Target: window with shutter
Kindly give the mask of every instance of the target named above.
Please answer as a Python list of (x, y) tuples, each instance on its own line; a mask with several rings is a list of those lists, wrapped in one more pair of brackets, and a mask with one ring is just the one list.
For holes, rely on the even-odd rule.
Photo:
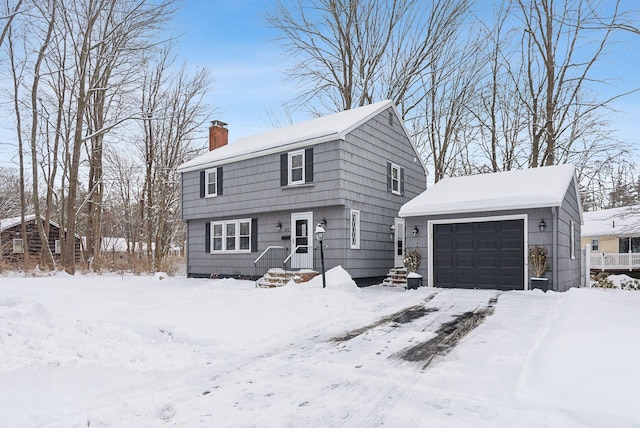
[[(257, 221), (250, 219), (240, 219), (238, 220), (230, 220), (214, 222), (210, 223), (211, 227), (210, 246), (212, 253), (246, 253), (258, 250), (253, 241), (257, 240)], [(254, 226), (256, 231), (254, 232)]]
[(314, 171), (313, 166), (313, 148), (306, 148), (308, 149), (294, 151), (281, 155), (280, 169), (281, 171), (281, 186), (293, 186), (308, 183), (312, 183)]

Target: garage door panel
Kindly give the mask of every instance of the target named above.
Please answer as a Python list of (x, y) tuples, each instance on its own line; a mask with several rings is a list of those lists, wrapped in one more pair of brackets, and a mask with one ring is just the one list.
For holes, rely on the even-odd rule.
[(524, 219), (444, 224), (433, 224), (433, 251), (434, 285), (439, 287), (466, 288), (524, 289)]

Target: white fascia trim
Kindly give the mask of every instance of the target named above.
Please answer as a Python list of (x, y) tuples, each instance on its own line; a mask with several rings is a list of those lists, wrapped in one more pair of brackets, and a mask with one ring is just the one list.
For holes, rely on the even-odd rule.
[(477, 217), (430, 220), (427, 222), (428, 234), (428, 286), (433, 287), (434, 285), (434, 280), (433, 276), (434, 272), (433, 265), (433, 224), (440, 224), (466, 223), (511, 220), (524, 220), (524, 255), (524, 273), (523, 278), (524, 290), (528, 290), (528, 218), (528, 214), (517, 214), (513, 215)]

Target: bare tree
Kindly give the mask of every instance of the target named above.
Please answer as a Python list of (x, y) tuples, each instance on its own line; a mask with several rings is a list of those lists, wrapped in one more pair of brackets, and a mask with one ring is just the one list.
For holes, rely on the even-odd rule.
[(416, 0), (388, 0), (367, 2), (355, 0), (306, 0), (288, 1), (280, 0), (267, 18), (270, 24), (281, 32), (280, 41), (288, 54), (295, 59), (296, 64), (288, 74), (300, 84), (300, 94), (292, 103), (305, 106), (312, 99), (315, 109), (337, 111), (364, 105), (383, 98), (394, 99), (404, 117), (425, 97), (419, 90), (423, 76), (430, 66), (431, 52), (455, 34), (468, 9), (468, 0), (435, 0), (429, 4)]
[(171, 70), (173, 59), (168, 49), (161, 53), (156, 61), (150, 61), (143, 77), (143, 85), (140, 107), (146, 119), (140, 122), (143, 126), (143, 136), (140, 151), (145, 168), (143, 191), (140, 200), (144, 201), (144, 208), (140, 213), (144, 221), (144, 232), (148, 257), (153, 270), (159, 269), (177, 232), (180, 228), (180, 178), (176, 171), (177, 167), (203, 149), (193, 145), (194, 137), (207, 118), (211, 117), (213, 110), (204, 102), (203, 98), (212, 83), (208, 69), (203, 68), (190, 75), (185, 65), (175, 71)]
[[(82, 0), (68, 3), (63, 19), (75, 57), (74, 104), (75, 123), (72, 129), (72, 140), (68, 170), (68, 193), (65, 211), (67, 232), (70, 237), (75, 234), (77, 217), (80, 208), (77, 203), (81, 157), (82, 150), (86, 141), (104, 133), (114, 125), (106, 126), (99, 112), (105, 108), (106, 95), (110, 90), (110, 78), (118, 67), (133, 67), (132, 54), (139, 58), (144, 51), (156, 42), (148, 38), (163, 26), (172, 13), (169, 2), (154, 3), (147, 0), (138, 0), (133, 2), (122, 0)], [(75, 243), (72, 238), (65, 241), (63, 261), (66, 272), (75, 273)], [(100, 160), (93, 158), (93, 164), (97, 169), (94, 174), (98, 181), (102, 179), (100, 165), (102, 153), (101, 141), (94, 141), (93, 147), (99, 154)], [(87, 125), (86, 118), (90, 113), (95, 121), (92, 125), (92, 132), (87, 136), (86, 131)]]
[[(522, 43), (523, 49), (523, 63), (526, 80), (526, 89), (520, 93), (521, 100), (526, 103), (531, 146), (529, 167), (557, 164), (563, 160), (562, 152), (570, 153), (580, 137), (580, 127), (589, 126), (597, 112), (605, 108), (613, 98), (601, 100), (590, 93), (590, 86), (594, 84), (593, 69), (606, 51), (612, 29), (590, 30), (599, 20), (596, 2), (591, 0), (569, 0), (557, 2), (550, 0), (531, 1), (525, 0), (514, 0), (524, 27)], [(616, 21), (616, 15), (610, 17), (612, 23)]]

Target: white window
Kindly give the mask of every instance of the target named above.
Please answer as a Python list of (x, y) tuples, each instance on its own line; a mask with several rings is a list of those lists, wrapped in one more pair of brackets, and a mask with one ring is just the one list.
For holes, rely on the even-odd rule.
[(205, 196), (210, 197), (217, 196), (217, 169), (212, 169), (205, 172)]
[(360, 249), (360, 211), (356, 210), (351, 210), (350, 219), (350, 239), (351, 249)]
[(292, 152), (288, 154), (289, 158), (289, 172), (288, 170), (289, 178), (288, 184), (300, 184), (305, 182), (305, 150), (300, 151)]
[(391, 187), (392, 193), (396, 194), (400, 194), (400, 179), (401, 181), (400, 167), (392, 163), (391, 168)]
[(212, 232), (211, 237), (211, 252), (250, 252), (251, 248), (251, 219), (244, 219), (242, 220), (233, 220), (211, 223)]
[(224, 223), (213, 223), (212, 227), (213, 231), (212, 236), (212, 243), (211, 247), (213, 251), (223, 251), (223, 241), (222, 234)]
[(61, 254), (61, 243), (59, 239), (56, 239), (54, 242), (54, 253), (57, 254)]
[(575, 259), (575, 225), (574, 221), (570, 221), (570, 255), (571, 259)]
[(599, 239), (592, 239), (591, 244), (591, 250), (594, 251), (598, 251), (599, 249)]
[(14, 238), (13, 241), (13, 253), (24, 253), (24, 246), (23, 239), (19, 238)]

